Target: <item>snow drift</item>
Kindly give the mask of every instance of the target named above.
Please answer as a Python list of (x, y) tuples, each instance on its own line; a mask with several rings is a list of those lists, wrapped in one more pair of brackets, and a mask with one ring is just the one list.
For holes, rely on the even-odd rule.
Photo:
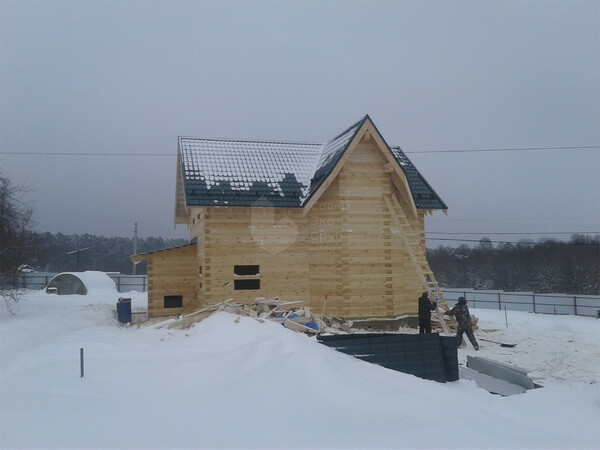
[[(142, 327), (119, 327), (114, 316), (114, 299), (106, 296), (49, 296), (43, 293), (31, 293), (19, 303), (21, 309), (16, 316), (0, 312), (0, 447), (8, 448), (396, 448), (595, 448), (599, 442), (600, 394), (597, 383), (600, 348), (598, 341), (599, 321), (590, 318), (543, 316), (517, 312), (509, 314), (509, 328), (505, 328), (504, 312), (477, 310), (481, 330), (494, 341), (510, 340), (518, 345), (512, 350), (492, 344), (483, 345), (479, 355), (527, 367), (544, 388), (509, 397), (493, 396), (466, 379), (444, 385), (373, 365), (335, 351), (302, 334), (294, 333), (275, 323), (217, 313), (188, 330), (168, 330), (150, 322)], [(85, 378), (79, 378), (79, 351), (85, 348)], [(459, 349), (460, 360), (473, 350)]]

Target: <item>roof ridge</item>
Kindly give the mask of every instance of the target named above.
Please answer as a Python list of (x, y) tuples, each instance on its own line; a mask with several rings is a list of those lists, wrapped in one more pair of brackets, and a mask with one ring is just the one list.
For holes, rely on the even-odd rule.
[(185, 139), (189, 140), (206, 141), (228, 142), (245, 143), (254, 143), (271, 144), (294, 145), (319, 146), (326, 145), (323, 143), (313, 143), (307, 142), (289, 141), (267, 140), (236, 139), (212, 138), (206, 138), (187, 136), (178, 136), (178, 141)]
[(189, 136), (178, 136), (178, 141), (182, 139), (205, 141), (231, 142), (248, 143), (260, 143), (277, 144), (296, 145), (319, 146), (325, 146), (334, 141), (349, 131), (354, 127), (362, 123), (371, 117), (367, 114), (348, 127), (332, 139), (328, 141), (319, 143), (309, 142), (290, 141), (274, 140), (265, 140), (243, 139), (217, 138), (209, 138)]
[(310, 183), (308, 187), (307, 196), (301, 201), (304, 205), (313, 195), (328, 175), (326, 175), (324, 179), (321, 173), (318, 182), (313, 186), (313, 181), (319, 172), (332, 161), (332, 157), (335, 158), (335, 153), (327, 155), (324, 162), (324, 152), (337, 141), (354, 129), (353, 133), (341, 150), (339, 154), (343, 155), (350, 144), (367, 119), (371, 120), (368, 114), (363, 117), (354, 123), (325, 144), (323, 146), (318, 156), (315, 160), (312, 170), (312, 174)]
[(344, 130), (344, 131), (340, 133), (332, 139), (331, 139), (324, 144), (326, 145), (334, 141), (347, 133), (353, 128), (358, 126), (359, 129), (367, 119), (371, 120), (368, 114), (367, 114), (364, 116), (359, 120), (355, 122)]

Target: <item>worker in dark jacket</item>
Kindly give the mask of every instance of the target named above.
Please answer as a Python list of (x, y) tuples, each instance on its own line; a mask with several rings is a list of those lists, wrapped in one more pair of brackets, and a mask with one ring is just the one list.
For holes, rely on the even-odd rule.
[(419, 334), (431, 333), (431, 311), (435, 310), (437, 306), (437, 302), (429, 300), (427, 292), (423, 292), (421, 296), (418, 300), (419, 330)]
[(457, 345), (459, 348), (462, 344), (463, 335), (465, 332), (475, 350), (479, 350), (479, 346), (473, 333), (472, 322), (471, 318), (465, 297), (460, 296), (457, 303), (450, 311), (445, 312), (445, 314), (455, 316), (458, 324), (457, 339)]

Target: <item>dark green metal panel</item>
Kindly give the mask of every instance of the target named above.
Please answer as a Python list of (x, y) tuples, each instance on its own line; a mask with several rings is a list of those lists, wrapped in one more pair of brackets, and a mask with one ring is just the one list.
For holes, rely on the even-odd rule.
[(455, 338), (442, 337), (438, 334), (421, 334), (417, 335), (395, 334), (356, 334), (352, 335), (318, 336), (319, 342), (337, 350), (368, 362), (374, 363), (393, 370), (399, 371), (439, 382), (454, 381), (458, 379), (458, 364)]
[(458, 358), (458, 354), (456, 337), (452, 336), (440, 336), (441, 343), (445, 369), (446, 373), (446, 381), (455, 381), (459, 380)]

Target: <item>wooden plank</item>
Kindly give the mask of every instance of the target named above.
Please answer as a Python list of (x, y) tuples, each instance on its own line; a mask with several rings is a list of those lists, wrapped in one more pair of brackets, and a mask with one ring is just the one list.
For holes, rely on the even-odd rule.
[(284, 323), (286, 328), (290, 329), (291, 330), (301, 332), (305, 332), (311, 334), (316, 334), (318, 331), (306, 326), (306, 325), (299, 323), (293, 320), (287, 319)]

